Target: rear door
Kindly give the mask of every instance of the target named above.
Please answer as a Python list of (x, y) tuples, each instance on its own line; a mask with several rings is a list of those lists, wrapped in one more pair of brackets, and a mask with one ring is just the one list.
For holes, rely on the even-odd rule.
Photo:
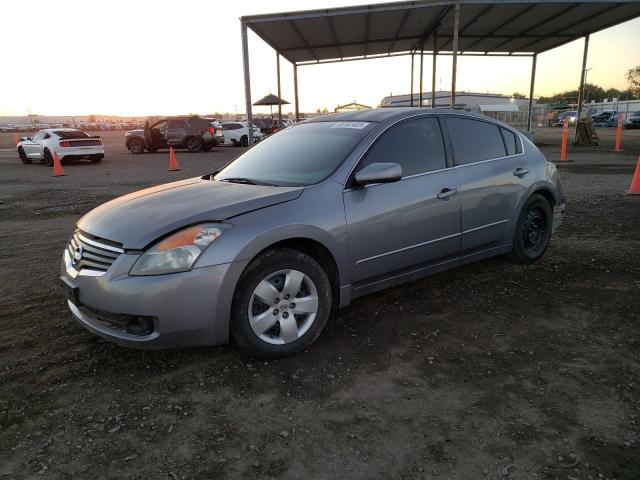
[(453, 157), (461, 187), (462, 216), (461, 214), (462, 232), (461, 255), (467, 255), (511, 243), (514, 224), (517, 220), (517, 209), (523, 196), (527, 190), (526, 184), (528, 173), (524, 159), (521, 140), (514, 132), (491, 122), (465, 116), (446, 116), (446, 125), (452, 149)]
[(391, 127), (378, 138), (356, 167), (357, 171), (372, 163), (399, 163), (403, 170), (403, 178), (397, 182), (367, 185), (363, 188), (347, 188), (343, 194), (348, 236), (348, 246), (351, 263), (351, 278), (354, 283), (404, 270), (417, 265), (423, 266), (458, 257), (460, 244), (460, 202), (456, 172), (448, 163), (445, 146), (437, 116), (408, 119)]
[(168, 124), (167, 139), (167, 144), (173, 146), (177, 146), (182, 144), (186, 136), (187, 132), (187, 122), (183, 119), (170, 119)]

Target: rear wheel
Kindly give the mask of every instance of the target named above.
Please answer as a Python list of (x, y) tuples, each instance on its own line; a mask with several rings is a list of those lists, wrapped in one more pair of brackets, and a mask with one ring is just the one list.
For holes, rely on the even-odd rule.
[(28, 164), (32, 163), (31, 159), (28, 158), (22, 147), (19, 147), (18, 150), (19, 157), (23, 164)]
[(195, 153), (199, 152), (202, 148), (202, 142), (200, 137), (194, 136), (193, 136), (186, 138), (185, 145), (190, 153)]
[(535, 262), (544, 255), (551, 239), (553, 214), (551, 206), (546, 198), (538, 194), (534, 194), (527, 201), (520, 214), (516, 228), (512, 251), (509, 255), (510, 259), (519, 263), (530, 264)]
[(45, 149), (44, 153), (43, 162), (48, 166), (52, 166), (53, 164), (53, 157), (51, 153), (48, 149)]
[(232, 311), (231, 333), (238, 346), (254, 357), (266, 359), (278, 358), (301, 352), (310, 346), (317, 338), (327, 323), (331, 309), (332, 299), (331, 286), (326, 272), (314, 259), (303, 253), (292, 249), (270, 250), (252, 261), (242, 276), (235, 293)]
[(128, 147), (130, 151), (134, 154), (140, 154), (144, 152), (145, 148), (145, 144), (143, 140), (135, 138), (131, 140), (130, 139)]

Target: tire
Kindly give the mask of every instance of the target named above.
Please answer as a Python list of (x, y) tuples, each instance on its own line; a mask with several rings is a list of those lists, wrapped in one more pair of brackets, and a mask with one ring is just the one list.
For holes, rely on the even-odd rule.
[(513, 250), (507, 257), (514, 262), (525, 264), (532, 264), (541, 258), (544, 254), (549, 244), (552, 232), (553, 212), (552, 208), (547, 199), (538, 194), (533, 194), (526, 202), (519, 216), (518, 222), (516, 226), (513, 244)]
[(48, 149), (45, 149), (44, 151), (43, 162), (48, 166), (53, 166), (53, 157), (51, 153)]
[[(240, 348), (254, 357), (262, 359), (272, 359), (284, 357), (304, 351), (315, 341), (326, 325), (330, 314), (332, 303), (332, 294), (330, 282), (326, 273), (319, 263), (309, 256), (299, 251), (290, 249), (270, 250), (253, 260), (242, 275), (234, 294), (231, 323), (231, 336)], [(295, 288), (287, 287), (288, 281), (300, 286), (296, 293), (292, 293)]]
[(32, 163), (31, 159), (28, 158), (22, 147), (19, 147), (18, 150), (18, 154), (20, 159), (23, 164), (30, 164)]
[(144, 152), (145, 148), (145, 143), (142, 139), (134, 138), (129, 141), (128, 148), (133, 154), (140, 154)]
[(248, 145), (248, 136), (244, 135), (240, 138), (240, 145), (243, 147), (247, 147)]
[(202, 141), (200, 137), (194, 136), (189, 136), (185, 141), (185, 145), (189, 152), (194, 153), (195, 153), (199, 152), (202, 148)]

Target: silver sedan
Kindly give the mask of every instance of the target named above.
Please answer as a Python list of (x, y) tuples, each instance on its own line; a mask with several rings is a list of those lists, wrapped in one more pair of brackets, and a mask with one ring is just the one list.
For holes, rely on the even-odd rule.
[(275, 358), (299, 352), (313, 344), (325, 326), (332, 310), (349, 305), (354, 298), (454, 267), (501, 254), (525, 265), (536, 261), (545, 253), (553, 230), (560, 224), (566, 202), (558, 172), (529, 139), (514, 128), (488, 118), (464, 112), (410, 108), (375, 110), (323, 116), (280, 131), (246, 151), (221, 171), (128, 194), (98, 207), (79, 220), (62, 258), (61, 279), (71, 312), (80, 323), (98, 335), (129, 346), (169, 347), (218, 344), (231, 340), (256, 358)]

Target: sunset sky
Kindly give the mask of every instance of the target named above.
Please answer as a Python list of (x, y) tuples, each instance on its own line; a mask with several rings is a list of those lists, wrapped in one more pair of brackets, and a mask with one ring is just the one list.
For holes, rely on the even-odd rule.
[[(371, 1), (345, 0), (287, 0), (223, 2), (209, 0), (153, 1), (93, 0), (67, 0), (60, 2), (40, 0), (2, 2), (0, 9), (0, 41), (4, 59), (0, 77), (0, 115), (25, 115), (30, 111), (42, 115), (142, 115), (226, 112), (245, 112), (239, 16), (245, 15), (305, 9), (376, 3)], [(313, 111), (355, 101), (375, 107), (385, 95), (409, 93), (409, 56), (299, 68), (300, 111)], [(640, 63), (640, 18), (592, 35), (588, 60), (588, 82), (607, 87), (626, 88), (625, 71)], [(458, 60), (458, 90), (511, 94), (516, 91), (528, 94), (531, 58), (480, 58), (466, 57)], [(579, 40), (539, 56), (535, 96), (578, 88), (583, 41)], [(275, 52), (250, 32), (250, 57), (253, 102), (276, 89)], [(438, 89), (448, 90), (450, 86), (451, 57), (438, 58)], [(283, 97), (293, 103), (292, 66), (284, 59), (281, 63)], [(425, 60), (425, 79), (431, 79), (431, 57)]]

